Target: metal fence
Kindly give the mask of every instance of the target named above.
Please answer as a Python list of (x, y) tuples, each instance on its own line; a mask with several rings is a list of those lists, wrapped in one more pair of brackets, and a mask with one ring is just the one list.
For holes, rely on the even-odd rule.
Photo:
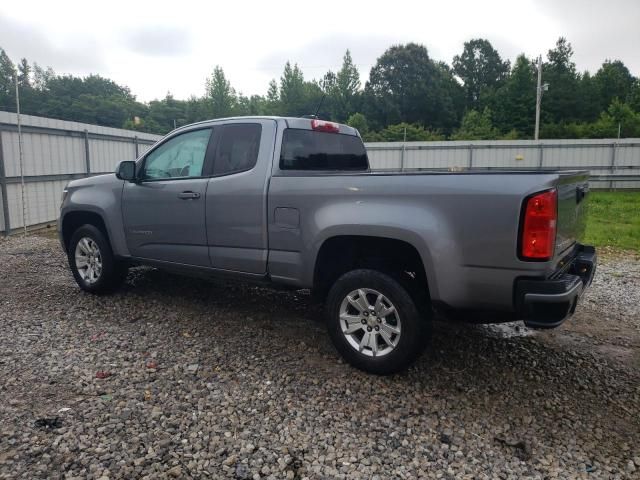
[[(144, 133), (26, 115), (22, 116), (24, 199), (23, 204), (16, 114), (0, 111), (0, 232), (7, 233), (23, 227), (23, 213), (27, 227), (51, 223), (57, 218), (61, 191), (69, 180), (113, 171), (118, 161), (137, 158), (161, 137)], [(366, 143), (372, 169), (421, 169), (446, 170), (507, 168), (512, 169), (586, 169), (592, 171), (592, 188), (640, 188), (640, 139), (590, 140), (408, 142)]]
[(370, 163), (373, 169), (399, 169), (464, 170), (511, 169), (583, 169), (591, 171), (591, 188), (628, 189), (640, 189), (640, 139), (589, 139), (587, 140), (575, 140), (463, 141), (366, 143)]
[(23, 160), (22, 169), (24, 180), (24, 202), (20, 175), (19, 144), (16, 113), (0, 112), (0, 232), (7, 233), (23, 227), (23, 213), (27, 226), (39, 225), (54, 221), (57, 217), (62, 189), (69, 180), (112, 171), (120, 160), (132, 160), (145, 151), (161, 137), (145, 133), (26, 115), (21, 115)]

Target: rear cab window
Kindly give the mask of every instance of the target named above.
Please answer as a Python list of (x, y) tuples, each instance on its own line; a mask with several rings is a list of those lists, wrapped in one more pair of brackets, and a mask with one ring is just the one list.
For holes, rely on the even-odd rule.
[(289, 170), (334, 171), (339, 170), (362, 171), (368, 170), (368, 161), (366, 152), (363, 142), (358, 136), (301, 129), (288, 128), (284, 129), (280, 159), (280, 170)]

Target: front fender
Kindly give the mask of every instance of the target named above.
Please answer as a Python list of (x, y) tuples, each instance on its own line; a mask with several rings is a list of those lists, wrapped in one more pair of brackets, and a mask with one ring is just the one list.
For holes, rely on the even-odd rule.
[(68, 192), (61, 208), (59, 223), (60, 235), (62, 239), (62, 231), (65, 220), (71, 214), (84, 212), (98, 215), (102, 220), (105, 226), (113, 252), (116, 256), (125, 257), (130, 256), (125, 237), (122, 219), (121, 203), (123, 182), (116, 179), (114, 175), (108, 176), (92, 177), (72, 182), (66, 187)]

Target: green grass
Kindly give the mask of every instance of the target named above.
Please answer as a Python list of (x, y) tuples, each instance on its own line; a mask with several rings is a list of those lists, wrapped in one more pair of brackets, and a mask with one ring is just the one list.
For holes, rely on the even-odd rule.
[(592, 191), (590, 193), (585, 243), (601, 247), (609, 247), (640, 252), (640, 192), (606, 192)]

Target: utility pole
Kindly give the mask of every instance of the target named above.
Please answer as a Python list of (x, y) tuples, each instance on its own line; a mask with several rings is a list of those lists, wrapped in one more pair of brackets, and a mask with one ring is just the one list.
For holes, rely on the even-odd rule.
[(535, 141), (539, 139), (540, 115), (541, 102), (542, 92), (541, 86), (542, 72), (542, 57), (543, 56), (539, 55), (538, 60), (537, 71), (536, 106), (535, 129), (534, 137)]
[(539, 54), (537, 68), (536, 106), (535, 128), (534, 139), (538, 141), (539, 137), (540, 119), (541, 103), (543, 92), (548, 90), (549, 84), (542, 84), (542, 56)]

